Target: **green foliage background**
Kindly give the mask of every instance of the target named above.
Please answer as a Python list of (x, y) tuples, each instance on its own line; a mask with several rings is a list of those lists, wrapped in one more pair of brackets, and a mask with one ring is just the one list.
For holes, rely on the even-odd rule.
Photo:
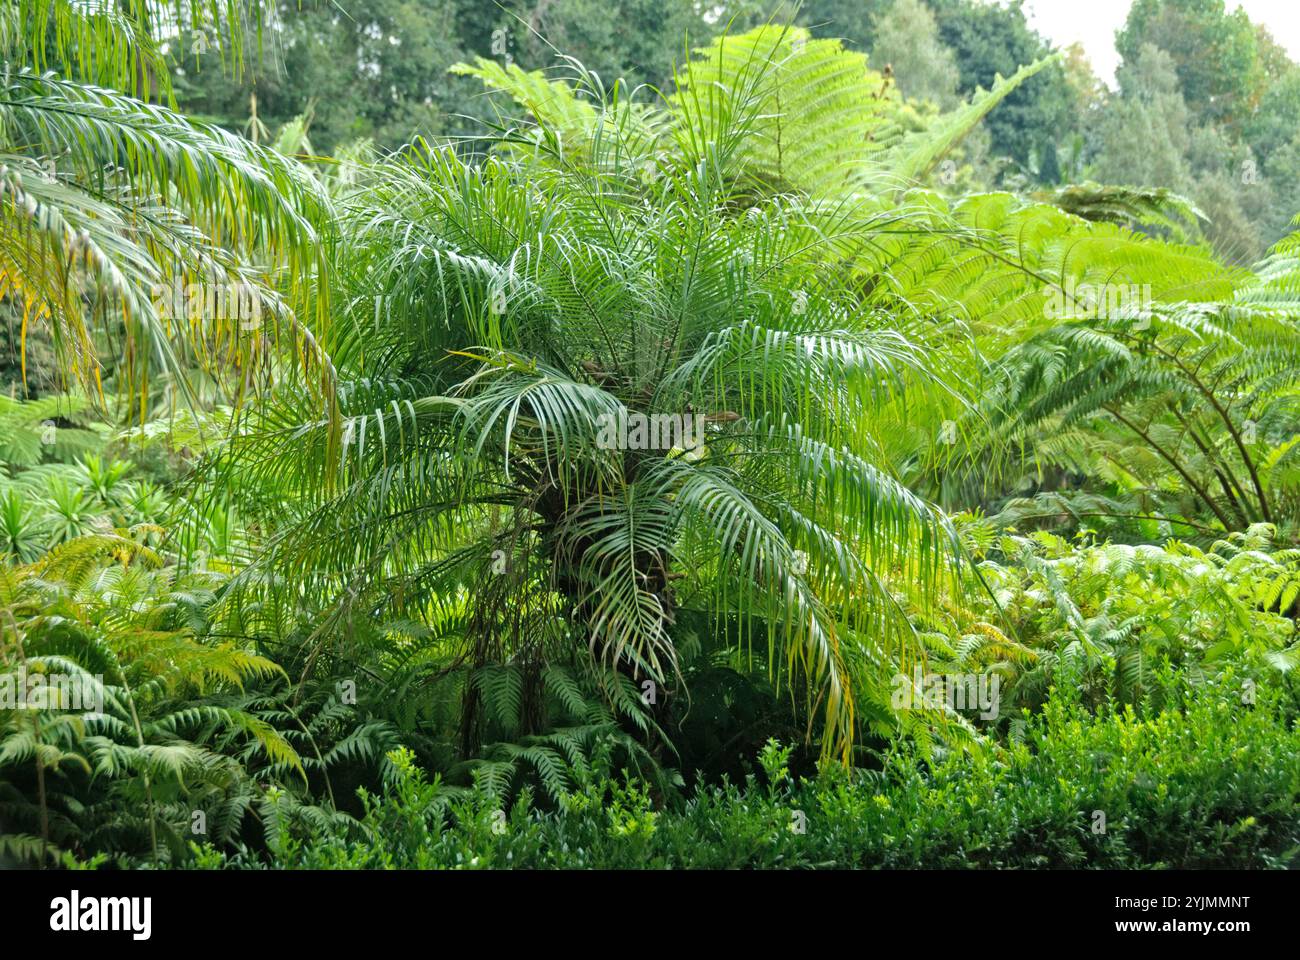
[[(1300, 844), (1295, 622), (1300, 610), (1300, 245), (1291, 231), (1300, 200), (1300, 71), (1268, 33), (1217, 0), (1137, 0), (1116, 43), (1124, 59), (1114, 91), (1099, 84), (1078, 50), (1052, 51), (1015, 4), (952, 0), (826, 1), (772, 11), (752, 3), (414, 0), (127, 5), (20, 0), (0, 11), (0, 632), (0, 695), (28, 676), (75, 676), (104, 708), (0, 703), (0, 860), (64, 867), (1289, 867)], [(607, 444), (608, 419), (670, 411), (699, 419), (699, 442)], [(997, 711), (898, 698), (921, 673), (997, 682)]]

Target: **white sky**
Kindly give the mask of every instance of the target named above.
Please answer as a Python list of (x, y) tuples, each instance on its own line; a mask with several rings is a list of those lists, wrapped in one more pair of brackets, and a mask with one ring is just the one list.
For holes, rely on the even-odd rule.
[[(1132, 0), (1026, 0), (1025, 9), (1030, 23), (1036, 30), (1062, 47), (1078, 42), (1082, 44), (1098, 76), (1107, 83), (1112, 83), (1119, 57), (1114, 48), (1114, 36), (1126, 19)], [(1286, 47), (1294, 59), (1300, 60), (1300, 0), (1227, 0), (1227, 9), (1244, 8), (1253, 22), (1264, 24), (1279, 43)]]

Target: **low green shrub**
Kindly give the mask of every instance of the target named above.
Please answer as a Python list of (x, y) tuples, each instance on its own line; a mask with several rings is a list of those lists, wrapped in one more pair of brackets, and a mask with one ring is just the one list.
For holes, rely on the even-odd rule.
[[(1286, 866), (1300, 846), (1300, 735), (1281, 698), (1269, 694), (1248, 705), (1229, 679), (1182, 694), (1178, 703), (1144, 716), (1133, 705), (1093, 712), (1055, 693), (1041, 713), (1017, 719), (1010, 743), (923, 758), (902, 742), (883, 756), (880, 771), (825, 768), (818, 777), (797, 783), (788, 773), (789, 750), (771, 742), (758, 759), (764, 775), (700, 789), (676, 807), (660, 808), (642, 783), (614, 776), (597, 762), (554, 810), (537, 810), (528, 791), (505, 808), (482, 782), (471, 788), (452, 788), (426, 779), (405, 750), (391, 754), (396, 777), (381, 797), (364, 793), (362, 819), (303, 831), (286, 825), (275, 844), (272, 866), (318, 868), (1066, 868), (1253, 868)], [(251, 856), (224, 857), (210, 849), (196, 848), (200, 866), (250, 866)]]

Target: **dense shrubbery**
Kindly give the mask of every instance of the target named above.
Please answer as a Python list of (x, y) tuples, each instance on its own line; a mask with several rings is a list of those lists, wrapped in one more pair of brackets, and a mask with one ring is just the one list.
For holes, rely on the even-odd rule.
[[(1132, 707), (1091, 712), (1059, 694), (1038, 714), (1025, 713), (1011, 743), (925, 761), (904, 744), (885, 752), (878, 770), (825, 768), (819, 777), (795, 781), (787, 770), (788, 751), (771, 742), (758, 759), (761, 769), (741, 784), (702, 785), (689, 799), (662, 808), (644, 784), (616, 777), (598, 760), (554, 809), (539, 811), (527, 792), (510, 804), (481, 786), (466, 790), (429, 782), (408, 753), (394, 754), (394, 778), (380, 796), (366, 794), (361, 821), (314, 831), (286, 823), (265, 862), (278, 867), (329, 868), (810, 868), (1139, 868), (1275, 867), (1290, 864), (1300, 848), (1300, 734), (1276, 697), (1244, 705), (1229, 676), (1224, 684), (1174, 695), (1188, 702), (1144, 716)], [(263, 861), (249, 853), (226, 858), (210, 848), (195, 851), (202, 867), (249, 866)]]

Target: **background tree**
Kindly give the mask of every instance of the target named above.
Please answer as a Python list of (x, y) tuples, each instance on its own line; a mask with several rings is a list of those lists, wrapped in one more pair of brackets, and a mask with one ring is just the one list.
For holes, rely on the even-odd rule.
[(1118, 72), (1120, 95), (1112, 99), (1098, 120), (1100, 151), (1092, 171), (1093, 178), (1106, 183), (1141, 186), (1162, 185), (1174, 190), (1187, 190), (1191, 185), (1191, 174), (1187, 158), (1190, 136), (1191, 113), (1184, 100), (1171, 56), (1149, 43)]
[(196, 38), (187, 32), (176, 44), (182, 55), (176, 83), (178, 99), (188, 111), (213, 119), (232, 131), (248, 127), (253, 95), (259, 120), (270, 130), (310, 112), (312, 145), (327, 155), (344, 142), (369, 137), (381, 148), (394, 149), (417, 137), (481, 135), (484, 127), (473, 118), (493, 119), (497, 108), (479, 86), (448, 73), (449, 66), (477, 55), (531, 69), (568, 70), (560, 55), (572, 56), (610, 83), (622, 76), (632, 83), (664, 84), (690, 43), (703, 40), (713, 31), (696, 0), (631, 0), (612, 4), (595, 0), (502, 0), (501, 4), (467, 0), (278, 0), (276, 21), (266, 31), (258, 70), (239, 80), (220, 68), (219, 48), (212, 43), (206, 55), (193, 56)]
[(1228, 14), (1224, 0), (1134, 0), (1124, 27), (1116, 36), (1116, 47), (1126, 62), (1140, 58), (1144, 45), (1151, 44), (1169, 53), (1187, 103), (1199, 121), (1237, 125), (1248, 115), (1258, 96), (1265, 77), (1261, 67), (1256, 29), (1240, 6)]
[(922, 0), (895, 0), (892, 6), (880, 15), (875, 25), (875, 36), (871, 46), (872, 64), (878, 70), (889, 66), (901, 92), (908, 98), (931, 101), (943, 109), (950, 109), (957, 101), (960, 75), (953, 52), (939, 40), (937, 23), (933, 14)]
[[(939, 25), (941, 40), (954, 51), (961, 76), (960, 92), (966, 96), (977, 87), (990, 87), (998, 74), (1009, 76), (1019, 65), (1040, 59), (1052, 51), (1050, 43), (1030, 28), (1020, 2), (985, 3), (974, 0), (930, 0)], [(1059, 152), (1080, 126), (1073, 109), (1074, 97), (1063, 67), (1055, 64), (1013, 94), (986, 122), (993, 157), (1009, 157), (1019, 169), (1037, 183), (1052, 184), (1060, 182)]]
[(216, 121), (228, 129), (256, 133), (249, 124), (254, 113), (264, 130), (273, 130), (300, 115), (309, 113), (312, 145), (326, 156), (348, 141), (369, 137), (382, 147), (394, 148), (416, 136), (467, 134), (470, 124), (460, 114), (483, 112), (470, 85), (447, 73), (447, 68), (464, 55), (457, 32), (462, 22), (454, 0), (363, 0), (338, 4), (317, 1), (279, 0), (277, 20), (264, 31), (261, 55), (253, 72), (238, 78), (222, 68), (219, 45), (186, 31), (177, 42), (179, 59), (175, 82), (177, 99), (188, 112)]
[[(540, 0), (518, 3), (500, 23), (507, 30), (514, 59), (525, 69), (543, 69), (555, 67), (559, 53), (575, 58), (609, 84), (622, 76), (634, 85), (642, 82), (662, 87), (670, 82), (674, 64), (682, 62), (689, 48), (703, 44), (717, 29), (704, 18), (705, 5), (689, 0), (624, 0), (615, 4), (601, 0)], [(725, 23), (725, 8), (709, 19)], [(490, 47), (475, 53), (490, 55)]]
[[(1295, 119), (1300, 113), (1300, 86), (1294, 79), (1297, 68), (1271, 45), (1268, 74), (1275, 77), (1252, 108), (1244, 96), (1220, 95), (1219, 105), (1231, 104), (1233, 112), (1207, 111), (1189, 99), (1176, 54), (1151, 42), (1127, 55), (1118, 73), (1119, 93), (1108, 96), (1090, 124), (1095, 132), (1093, 159), (1089, 175), (1098, 181), (1144, 187), (1163, 187), (1184, 193), (1196, 202), (1206, 216), (1205, 233), (1222, 255), (1239, 263), (1251, 263), (1286, 233), (1297, 197), (1295, 185)], [(1162, 38), (1181, 14), (1177, 8), (1168, 17), (1151, 19), (1162, 28), (1148, 31), (1152, 37)], [(1194, 72), (1194, 88), (1205, 89), (1206, 81)], [(1231, 70), (1231, 64), (1220, 64), (1218, 70)]]
[(876, 26), (878, 19), (893, 7), (893, 0), (810, 0), (799, 7), (799, 20), (814, 36), (841, 39), (847, 49), (870, 51), (876, 39)]

